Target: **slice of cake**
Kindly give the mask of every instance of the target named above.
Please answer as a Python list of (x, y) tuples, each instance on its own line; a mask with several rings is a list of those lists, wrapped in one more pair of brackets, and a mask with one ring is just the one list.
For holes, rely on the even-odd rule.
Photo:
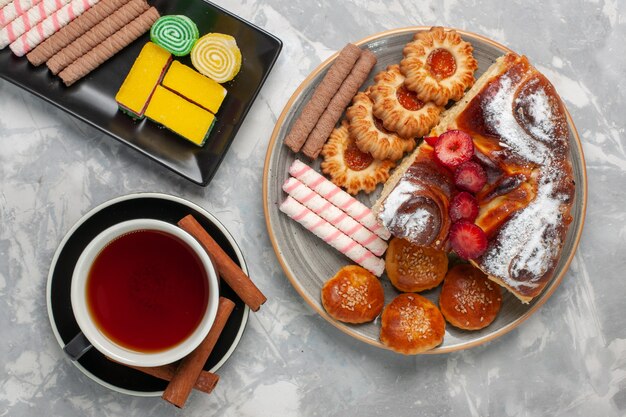
[[(528, 302), (539, 294), (551, 279), (562, 249), (571, 218), (570, 213), (575, 187), (569, 156), (569, 132), (565, 112), (558, 94), (548, 80), (532, 66), (526, 58), (511, 53), (499, 58), (477, 81), (461, 100), (443, 114), (439, 124), (432, 130), (430, 136), (437, 136), (451, 129), (458, 129), (470, 134), (475, 149), (474, 158), (484, 166), (488, 179), (487, 184), (475, 195), (479, 205), (479, 214), (475, 221), (487, 237), (487, 247), (483, 254), (470, 261), (488, 275), (490, 279), (507, 288), (523, 302)], [(433, 173), (433, 147), (424, 141), (390, 177), (373, 209), (379, 219), (394, 235), (403, 237), (417, 244), (440, 247), (449, 222), (447, 207), (449, 194), (445, 193), (446, 182)]]

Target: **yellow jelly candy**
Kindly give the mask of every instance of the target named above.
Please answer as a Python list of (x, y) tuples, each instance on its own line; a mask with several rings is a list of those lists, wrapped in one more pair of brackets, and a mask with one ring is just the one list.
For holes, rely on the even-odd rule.
[(232, 80), (237, 74), (241, 67), (242, 58), (241, 53), (237, 45), (235, 38), (229, 35), (217, 33), (210, 33), (200, 38), (195, 44), (191, 52), (191, 59), (194, 66), (199, 72), (211, 78), (219, 83), (223, 83)]

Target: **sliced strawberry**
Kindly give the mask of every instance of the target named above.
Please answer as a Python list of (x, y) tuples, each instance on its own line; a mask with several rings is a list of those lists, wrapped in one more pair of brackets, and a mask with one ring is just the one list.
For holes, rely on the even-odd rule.
[(472, 223), (476, 218), (479, 211), (479, 206), (475, 197), (467, 192), (460, 192), (454, 196), (450, 204), (449, 213), (452, 222), (456, 222), (460, 220), (466, 220)]
[(432, 136), (430, 137), (425, 137), (423, 138), (426, 143), (431, 146), (434, 147), (437, 142), (439, 138), (438, 136)]
[(453, 169), (465, 162), (470, 160), (474, 152), (474, 148), (471, 136), (464, 132), (459, 130), (450, 130), (438, 136), (440, 137), (435, 144), (434, 149), (435, 156), (440, 163), (449, 168)]
[(467, 221), (461, 220), (452, 225), (449, 232), (449, 242), (454, 251), (463, 259), (474, 259), (482, 255), (487, 250), (487, 238), (483, 230), (473, 223)]
[(458, 166), (455, 172), (455, 185), (460, 189), (475, 193), (479, 192), (483, 188), (487, 181), (487, 176), (482, 166), (476, 162), (472, 161), (468, 161)]

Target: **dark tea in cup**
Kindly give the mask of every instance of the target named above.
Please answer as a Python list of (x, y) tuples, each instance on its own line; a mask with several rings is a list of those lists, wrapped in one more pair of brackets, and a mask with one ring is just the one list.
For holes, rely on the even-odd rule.
[(75, 361), (92, 346), (111, 359), (129, 365), (150, 367), (173, 363), (192, 352), (207, 335), (215, 319), (219, 297), (219, 286), (216, 270), (208, 254), (194, 237), (174, 224), (153, 219), (135, 219), (116, 224), (102, 231), (86, 246), (76, 263), (72, 277), (71, 294), (72, 310), (81, 331), (63, 348)]
[(181, 240), (169, 234), (154, 230), (139, 230), (121, 236), (109, 243), (96, 257), (89, 272), (86, 287), (88, 310), (99, 329), (111, 340), (123, 347), (140, 352), (155, 352), (168, 349), (186, 339), (198, 326), (205, 312), (208, 301), (208, 284), (202, 264), (197, 255)]

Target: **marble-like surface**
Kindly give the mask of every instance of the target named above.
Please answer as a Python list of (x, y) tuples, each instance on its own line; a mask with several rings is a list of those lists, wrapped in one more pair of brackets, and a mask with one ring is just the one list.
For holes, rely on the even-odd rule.
[[(451, 415), (478, 416), (626, 416), (626, 279), (626, 204), (625, 76), (626, 3), (617, 0), (561, 1), (516, 1), (406, 0), (376, 1), (230, 0), (217, 3), (277, 35), (285, 42), (283, 52), (211, 185), (205, 188), (197, 187), (79, 121), (6, 82), (0, 81), (0, 356), (0, 416), (278, 416), (375, 415), (420, 416)], [(515, 331), (483, 346), (454, 354), (404, 357), (354, 341), (317, 316), (300, 298), (281, 271), (266, 234), (260, 187), (265, 152), (275, 121), (292, 92), (315, 66), (346, 43), (380, 31), (399, 27), (434, 24), (452, 26), (483, 34), (526, 55), (552, 80), (565, 102), (579, 130), (587, 160), (589, 195), (586, 225), (579, 249), (561, 286), (543, 307)], [(53, 253), (65, 233), (88, 209), (115, 196), (140, 191), (160, 191), (188, 198), (216, 214), (240, 243), (253, 277), (271, 301), (252, 317), (239, 348), (219, 373), (223, 378), (212, 396), (194, 394), (182, 412), (157, 399), (138, 398), (112, 392), (88, 379), (63, 355), (52, 333), (46, 312), (45, 283)]]

